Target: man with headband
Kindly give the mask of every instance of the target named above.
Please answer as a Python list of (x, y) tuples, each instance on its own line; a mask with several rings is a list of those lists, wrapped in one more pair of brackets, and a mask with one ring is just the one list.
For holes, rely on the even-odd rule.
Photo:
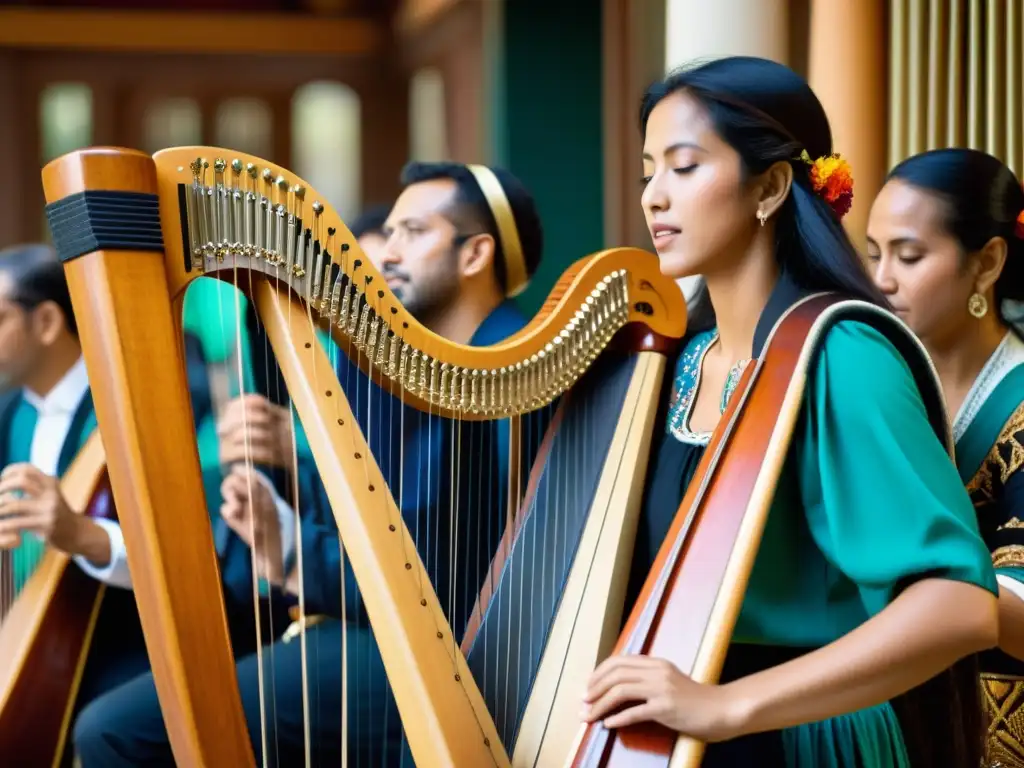
[[(311, 762), (340, 763), (342, 744), (343, 647), (347, 656), (348, 756), (374, 764), (394, 764), (403, 748), (399, 720), (353, 574), (342, 556), (334, 517), (304, 440), (299, 440), (297, 475), (302, 528), (280, 524), (296, 515), (266, 478), (246, 476), (246, 438), (250, 465), (292, 468), (291, 413), (254, 395), (233, 402), (221, 422), (221, 462), (238, 467), (224, 481), (221, 515), (234, 537), (220, 560), (226, 591), (252, 594), (251, 539), (281, 542), (266, 556), (261, 576), (272, 584), (274, 593), (298, 604), (300, 562), (305, 612), (263, 656), (267, 732), (262, 730), (257, 657), (239, 658), (237, 669), (243, 704), (258, 764), (266, 744), (267, 766), (303, 764), (304, 748), (302, 645), (295, 637), (300, 620), (305, 628), (308, 704)], [(412, 163), (402, 171), (403, 190), (383, 225), (386, 242), (378, 266), (393, 292), (420, 322), (437, 334), (466, 345), (490, 346), (518, 332), (528, 323), (511, 298), (523, 289), (540, 262), (543, 236), (534, 201), (519, 181), (503, 170), (447, 163)], [(461, 422), (456, 437), (449, 423), (401, 404), (400, 400), (370, 382), (340, 353), (332, 353), (338, 360), (338, 379), (414, 539), (428, 547), (420, 553), (454, 630), (461, 637), (479, 586), (466, 583), (466, 574), (486, 574), (505, 524), (509, 441), (508, 422)], [(146, 675), (96, 701), (79, 719), (74, 738), (83, 768), (173, 764), (151, 675)], [(454, 492), (448, 486), (453, 459), (473, 462), (466, 472), (494, 478), (492, 483), (460, 483)], [(461, 509), (479, 510), (450, 523), (453, 498)], [(418, 488), (417, 479), (432, 474), (436, 479), (429, 492)], [(542, 434), (541, 417), (531, 417), (530, 434)], [(450, 584), (458, 562), (458, 591)], [(430, 542), (421, 541), (425, 530), (431, 530)]]

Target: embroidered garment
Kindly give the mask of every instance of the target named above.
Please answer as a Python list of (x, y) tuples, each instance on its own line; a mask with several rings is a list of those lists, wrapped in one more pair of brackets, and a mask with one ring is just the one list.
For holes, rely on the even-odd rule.
[[(712, 330), (698, 334), (693, 338), (678, 361), (673, 384), (667, 428), (676, 438), (685, 443), (706, 446), (711, 438), (711, 432), (693, 432), (689, 427), (689, 419), (690, 411), (700, 385), (700, 375), (705, 355), (718, 339), (717, 331)], [(752, 361), (748, 359), (739, 361), (731, 368), (726, 380), (720, 400), (720, 412), (724, 413), (729, 400), (745, 368)]]
[[(982, 534), (989, 548), (1000, 586), (1024, 599), (1024, 434), (1024, 341), (1011, 330), (1006, 336), (980, 372), (960, 409), (954, 424), (957, 462), (962, 479), (974, 504)], [(1000, 765), (1004, 768), (1024, 768), (1024, 663), (997, 650), (991, 650), (981, 655), (983, 701), (988, 727), (985, 765)]]

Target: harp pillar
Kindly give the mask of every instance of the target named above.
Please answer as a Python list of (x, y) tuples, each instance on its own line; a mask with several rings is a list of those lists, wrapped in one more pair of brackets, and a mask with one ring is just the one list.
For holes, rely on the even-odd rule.
[[(97, 148), (64, 155), (43, 168), (43, 183), (54, 240), (65, 267), (110, 475), (157, 690), (177, 764), (198, 767), (254, 765), (254, 760), (239, 696), (221, 591), (203, 587), (221, 583), (202, 483), (182, 349), (180, 319), (175, 316), (165, 268), (154, 162), (148, 155), (125, 149)], [(174, 621), (185, 614), (189, 622)]]

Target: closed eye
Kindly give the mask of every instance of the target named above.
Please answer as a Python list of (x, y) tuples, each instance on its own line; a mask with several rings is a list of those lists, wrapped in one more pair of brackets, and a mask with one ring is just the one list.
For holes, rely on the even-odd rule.
[(681, 175), (690, 173), (698, 167), (697, 164), (692, 164), (687, 166), (679, 168), (674, 169), (674, 172)]

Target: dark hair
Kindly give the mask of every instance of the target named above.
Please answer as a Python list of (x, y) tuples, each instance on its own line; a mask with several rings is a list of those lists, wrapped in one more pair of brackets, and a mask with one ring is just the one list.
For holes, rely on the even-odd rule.
[(391, 205), (375, 205), (362, 212), (351, 224), (349, 228), (353, 236), (358, 239), (368, 234), (376, 234), (383, 235), (384, 226), (391, 209)]
[(978, 150), (957, 148), (933, 150), (913, 156), (901, 162), (891, 170), (886, 180), (896, 179), (937, 197), (944, 205), (944, 227), (958, 242), (965, 253), (979, 250), (994, 237), (1001, 237), (1007, 242), (1007, 258), (1002, 272), (995, 284), (996, 308), (1004, 322), (1002, 300), (1024, 301), (1024, 240), (1015, 234), (1016, 220), (1024, 208), (1024, 190), (1011, 169), (998, 159)]
[(48, 300), (55, 303), (60, 309), (64, 317), (66, 327), (70, 333), (77, 336), (77, 327), (63, 266), (50, 246), (42, 244), (27, 244), (13, 246), (0, 251), (0, 273), (10, 277), (13, 285), (10, 299), (29, 312)]
[[(802, 289), (814, 291), (832, 291), (887, 307), (885, 298), (869, 278), (852, 243), (828, 203), (814, 192), (809, 175), (809, 166), (798, 158), (804, 149), (812, 159), (833, 153), (830, 127), (822, 105), (805, 80), (783, 64), (753, 57), (729, 57), (680, 69), (648, 87), (640, 107), (640, 129), (644, 135), (651, 112), (666, 97), (684, 90), (705, 107), (719, 135), (739, 153), (745, 175), (758, 175), (779, 161), (791, 161), (794, 169), (792, 191), (776, 216), (776, 255), (780, 265)], [(714, 313), (703, 289), (690, 311), (692, 330), (702, 330), (714, 324)]]
[[(501, 267), (494, 270), (501, 289), (507, 289), (507, 278), (504, 255), (495, 218), (472, 172), (463, 164), (443, 162), (436, 163), (410, 162), (402, 170), (401, 181), (404, 186), (439, 179), (452, 179), (457, 187), (453, 209), (447, 214), (461, 235), (469, 235), (485, 231), (495, 239), (497, 260)], [(533, 197), (515, 176), (503, 169), (491, 167), (507, 197), (520, 240), (527, 277), (532, 277), (540, 262), (543, 249), (543, 234), (540, 220)]]

